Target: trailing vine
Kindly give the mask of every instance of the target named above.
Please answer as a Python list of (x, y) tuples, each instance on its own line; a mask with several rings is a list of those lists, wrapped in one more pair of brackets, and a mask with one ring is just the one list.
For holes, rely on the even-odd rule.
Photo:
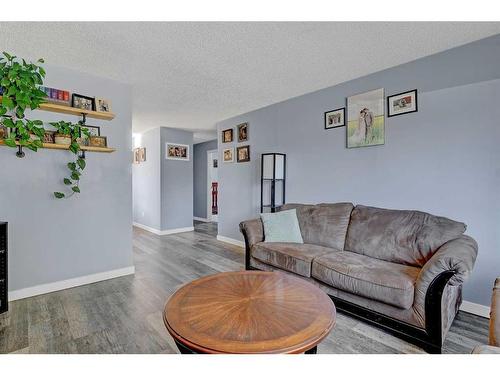
[(83, 136), (88, 137), (90, 136), (89, 130), (83, 127), (82, 128), (83, 122), (75, 124), (68, 122), (62, 121), (58, 122), (53, 122), (49, 124), (57, 129), (57, 133), (70, 136), (71, 138), (71, 142), (69, 149), (76, 157), (75, 161), (66, 163), (70, 173), (69, 177), (63, 179), (63, 183), (70, 189), (70, 193), (67, 195), (62, 192), (53, 192), (54, 196), (59, 199), (72, 197), (76, 193), (80, 193), (80, 189), (79, 185), (83, 171), (86, 166), (86, 162), (83, 156), (78, 153), (82, 150), (81, 149), (77, 139)]

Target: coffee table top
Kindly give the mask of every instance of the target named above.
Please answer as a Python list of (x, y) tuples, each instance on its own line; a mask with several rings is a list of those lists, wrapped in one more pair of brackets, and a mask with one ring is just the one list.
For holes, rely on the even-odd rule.
[(174, 293), (168, 301), (164, 311), (164, 322), (169, 332), (175, 340), (198, 352), (211, 353), (301, 353), (315, 347), (331, 330), (335, 323), (336, 310), (332, 301), (324, 292), (310, 282), (279, 272), (244, 271), (221, 273), (201, 278), (187, 284)]

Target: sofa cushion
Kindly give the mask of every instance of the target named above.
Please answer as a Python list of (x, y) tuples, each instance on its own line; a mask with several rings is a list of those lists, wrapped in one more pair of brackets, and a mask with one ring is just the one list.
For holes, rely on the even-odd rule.
[(297, 274), (302, 276), (309, 277), (311, 276), (311, 266), (314, 258), (336, 250), (330, 248), (309, 244), (283, 243), (271, 243), (261, 242), (254, 245), (251, 251), (251, 255), (262, 262)]
[(423, 266), (444, 243), (457, 238), (466, 230), (465, 224), (441, 217), (418, 211), (383, 209), (358, 205), (352, 212), (346, 240), (345, 250), (392, 262), (414, 266)]
[(265, 242), (278, 242), (299, 243), (303, 243), (295, 208), (290, 210), (286, 210), (274, 213), (261, 213), (261, 218), (263, 225), (265, 234), (264, 239)]
[(336, 288), (355, 294), (392, 305), (406, 310), (412, 306), (414, 299), (414, 287), (420, 268), (387, 262), (351, 252), (342, 251), (327, 254), (314, 259), (312, 267), (312, 277)]
[(304, 243), (314, 244), (329, 247), (340, 250), (344, 250), (344, 245), (351, 212), (354, 207), (352, 203), (337, 203), (333, 204), (303, 205), (305, 204), (286, 204), (280, 210), (296, 209), (297, 216)]

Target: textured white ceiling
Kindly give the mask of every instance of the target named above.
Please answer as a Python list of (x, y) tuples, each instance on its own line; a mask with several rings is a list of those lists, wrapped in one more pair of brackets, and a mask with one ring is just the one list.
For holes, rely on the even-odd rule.
[(158, 125), (193, 130), (201, 140), (213, 136), (216, 122), (220, 120), (277, 102), (339, 83), (495, 34), (500, 33), (500, 23), (354, 22), (310, 22), (282, 23), (273, 22), (229, 23), (212, 22), (115, 23), (22, 23), (0, 23), (0, 49), (31, 58), (45, 57), (46, 63), (70, 67), (85, 72), (129, 83), (133, 86), (133, 130), (138, 133)]

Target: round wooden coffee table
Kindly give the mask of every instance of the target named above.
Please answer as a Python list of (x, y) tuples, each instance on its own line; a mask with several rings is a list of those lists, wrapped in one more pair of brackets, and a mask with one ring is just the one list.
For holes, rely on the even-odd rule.
[(201, 278), (185, 285), (172, 295), (166, 305), (164, 312), (164, 322), (168, 331), (174, 339), (181, 353), (316, 353), (318, 343), (324, 339), (335, 325), (336, 310), (332, 301), (321, 289), (304, 280), (278, 272), (243, 271), (222, 273)]

